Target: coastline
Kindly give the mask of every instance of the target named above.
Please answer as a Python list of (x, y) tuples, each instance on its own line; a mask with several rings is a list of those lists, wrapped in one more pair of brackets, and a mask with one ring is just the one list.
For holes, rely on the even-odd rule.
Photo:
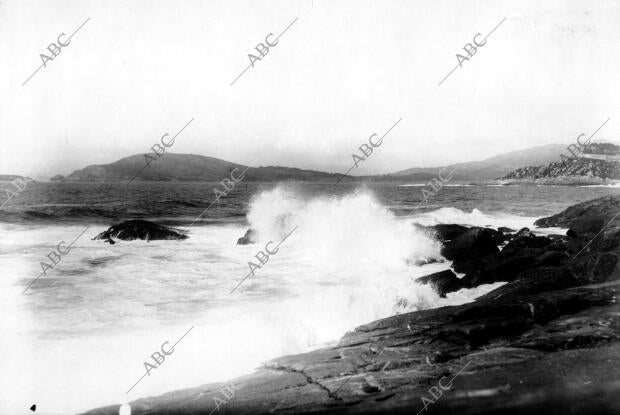
[[(171, 392), (157, 397), (139, 399), (131, 403), (132, 414), (171, 414), (213, 413), (221, 408), (229, 413), (407, 413), (430, 410), (440, 413), (459, 411), (466, 413), (575, 413), (579, 412), (610, 413), (620, 411), (620, 401), (614, 398), (620, 390), (620, 309), (616, 301), (620, 286), (620, 218), (620, 196), (595, 199), (572, 207), (556, 215), (536, 221), (540, 227), (560, 227), (572, 229), (571, 236), (553, 239), (564, 247), (570, 260), (536, 267), (520, 273), (507, 283), (470, 303), (401, 314), (361, 326), (343, 336), (336, 346), (272, 360), (253, 373), (230, 381)], [(119, 404), (92, 410), (86, 414), (118, 414)], [(220, 391), (226, 386), (231, 396), (225, 400)]]
[(580, 186), (599, 185), (616, 186), (620, 184), (620, 180), (612, 179), (603, 179), (599, 177), (589, 176), (561, 176), (557, 177), (549, 177), (533, 179), (534, 178), (514, 179), (503, 179), (494, 181), (495, 184), (506, 185), (541, 185), (564, 186)]

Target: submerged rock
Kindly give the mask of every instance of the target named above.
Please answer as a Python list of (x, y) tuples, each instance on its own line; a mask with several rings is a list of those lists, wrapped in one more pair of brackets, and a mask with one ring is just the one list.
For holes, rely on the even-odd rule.
[(126, 241), (139, 239), (148, 241), (153, 240), (178, 240), (187, 239), (187, 236), (176, 229), (144, 220), (129, 220), (113, 226), (93, 238), (93, 240), (103, 240), (111, 244), (115, 243), (114, 239), (118, 239)]

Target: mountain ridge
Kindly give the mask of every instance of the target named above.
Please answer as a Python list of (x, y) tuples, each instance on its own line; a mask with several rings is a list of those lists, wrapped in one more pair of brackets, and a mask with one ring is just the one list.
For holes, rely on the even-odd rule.
[(158, 160), (151, 154), (146, 155), (142, 154), (129, 156), (108, 164), (98, 165), (91, 165), (76, 171), (65, 177), (58, 175), (54, 176), (53, 181), (123, 181), (127, 180), (144, 181), (205, 181), (214, 182), (230, 176), (231, 172), (238, 178), (245, 170), (245, 181), (272, 181), (289, 179), (306, 180), (332, 179), (341, 176), (338, 174), (276, 166), (252, 167), (212, 157), (193, 154), (165, 153)]
[(505, 175), (507, 172), (520, 167), (524, 167), (529, 165), (546, 164), (555, 160), (559, 160), (561, 153), (566, 151), (566, 144), (549, 144), (499, 154), (480, 160), (455, 163), (446, 166), (429, 168), (415, 167), (396, 172), (394, 175), (407, 175), (426, 172), (436, 175), (443, 169), (451, 170), (455, 169), (455, 176), (466, 176), (468, 180), (480, 181), (491, 180)]
[[(286, 180), (317, 181), (340, 180), (344, 174), (279, 166), (271, 166), (249, 167), (240, 163), (231, 162), (213, 157), (193, 154), (165, 153), (158, 157), (151, 153), (128, 156), (107, 164), (91, 165), (73, 172), (67, 176), (55, 175), (51, 181), (94, 181), (98, 182), (117, 181), (201, 181), (216, 182), (228, 177), (236, 169), (234, 173), (237, 177), (245, 170), (244, 181), (279, 181)], [(388, 174), (356, 176), (347, 176), (344, 181), (376, 181), (425, 182), (434, 178), (443, 170), (447, 172), (454, 171), (452, 180), (458, 182), (489, 182), (505, 176), (510, 172), (533, 165), (544, 165), (560, 160), (562, 154), (566, 152), (567, 146), (563, 144), (550, 144), (500, 154), (481, 160), (463, 162), (441, 167), (414, 167)]]

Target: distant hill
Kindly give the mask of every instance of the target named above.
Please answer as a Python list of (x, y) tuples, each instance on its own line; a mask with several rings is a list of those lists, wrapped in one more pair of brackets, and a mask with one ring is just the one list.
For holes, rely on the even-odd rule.
[(443, 169), (449, 172), (456, 168), (454, 176), (454, 180), (469, 181), (488, 181), (504, 176), (509, 172), (521, 167), (547, 164), (551, 162), (560, 160), (560, 155), (566, 152), (566, 144), (550, 144), (501, 154), (482, 160), (452, 164), (444, 167), (416, 168), (411, 168), (394, 173), (393, 176), (408, 176), (412, 181), (425, 180), (434, 177)]
[[(91, 165), (76, 171), (65, 177), (57, 175), (51, 179), (55, 181), (126, 181), (133, 179), (137, 181), (201, 181), (216, 182), (228, 177), (233, 169), (237, 168), (236, 176), (240, 175), (247, 166), (211, 157), (189, 154), (166, 153), (158, 159), (151, 162), (147, 168), (145, 155), (135, 155), (121, 159), (113, 163), (100, 165)], [(250, 167), (245, 174), (245, 181), (278, 181), (288, 179), (306, 181), (337, 180), (341, 175), (315, 171), (284, 167), (268, 166), (259, 168)]]
[[(233, 169), (245, 170), (247, 166), (211, 157), (189, 154), (166, 153), (158, 159), (154, 159), (147, 168), (144, 154), (126, 157), (109, 164), (91, 165), (76, 171), (65, 177), (57, 175), (52, 178), (53, 181), (126, 181), (133, 179), (137, 181), (203, 181), (216, 182), (228, 177)], [(483, 160), (452, 164), (444, 167), (412, 168), (385, 175), (363, 176), (348, 176), (344, 181), (369, 181), (426, 182), (436, 177), (441, 170), (445, 169), (445, 175), (454, 170), (453, 181), (488, 182), (503, 177), (508, 178), (510, 173), (527, 176), (526, 168), (537, 165), (544, 166), (560, 162), (562, 154), (569, 155), (566, 144), (553, 144), (497, 155)], [(245, 181), (261, 181), (265, 182), (289, 180), (308, 181), (338, 181), (342, 174), (275, 166), (250, 167), (245, 174)], [(585, 150), (600, 155), (610, 155), (617, 150), (612, 144), (593, 143)], [(610, 171), (601, 163), (592, 162), (591, 167), (593, 174), (614, 175), (614, 171)]]

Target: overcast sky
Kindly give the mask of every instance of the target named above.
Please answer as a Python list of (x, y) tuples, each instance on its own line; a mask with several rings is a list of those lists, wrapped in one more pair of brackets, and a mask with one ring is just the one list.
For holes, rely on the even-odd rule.
[[(620, 1), (437, 1), (407, 1), (403, 0), (347, 1), (308, 0), (298, 1), (109, 1), (50, 1), (2, 0), (0, 4), (0, 173), (44, 177), (145, 152), (166, 133), (175, 134), (193, 117), (194, 121), (177, 137), (171, 152), (201, 154), (252, 165), (282, 165), (344, 172), (352, 165), (352, 153), (374, 133), (381, 135), (402, 117), (372, 156), (351, 174), (391, 172), (415, 166), (430, 166), (485, 158), (503, 152), (552, 143), (573, 143), (580, 133), (590, 134), (611, 117), (596, 138), (616, 140), (620, 135)], [(270, 33), (279, 34), (298, 18), (263, 59), (254, 63), (231, 87), (231, 83), (250, 62), (248, 55)], [(90, 17), (59, 55), (23, 84), (42, 62), (40, 55), (62, 33), (71, 34)], [(456, 56), (477, 32), (485, 36), (505, 18), (474, 56), (437, 85), (458, 63)]]

